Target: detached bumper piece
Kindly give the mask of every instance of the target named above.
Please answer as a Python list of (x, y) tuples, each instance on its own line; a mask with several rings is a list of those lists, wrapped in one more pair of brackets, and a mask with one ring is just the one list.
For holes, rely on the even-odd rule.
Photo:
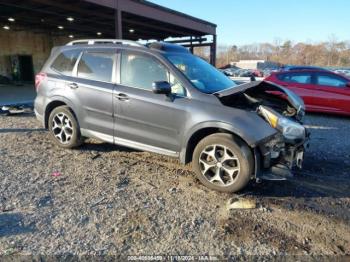
[(309, 146), (308, 145), (308, 138), (303, 141), (299, 141), (295, 144), (286, 143), (282, 136), (278, 135), (272, 139), (259, 147), (260, 155), (260, 159), (256, 159), (256, 163), (261, 167), (256, 170), (256, 180), (262, 180), (281, 181), (293, 178), (292, 168), (296, 167), (301, 169), (303, 164), (305, 147)]

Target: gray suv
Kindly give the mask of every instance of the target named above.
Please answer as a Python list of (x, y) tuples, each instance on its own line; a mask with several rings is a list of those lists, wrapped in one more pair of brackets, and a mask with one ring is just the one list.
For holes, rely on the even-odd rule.
[(192, 167), (200, 181), (209, 188), (223, 192), (232, 192), (240, 190), (252, 179), (284, 180), (292, 175), (290, 171), (295, 165), (301, 168), (305, 145), (308, 135), (301, 122), (305, 109), (303, 101), (291, 91), (269, 82), (254, 82), (238, 85), (202, 59), (191, 54), (186, 48), (176, 45), (158, 42), (145, 45), (127, 40), (77, 40), (53, 49), (50, 57), (36, 78), (37, 96), (35, 100), (35, 114), (44, 127), (48, 129), (54, 142), (63, 148), (73, 148), (82, 144), (85, 138), (89, 137), (140, 150), (144, 150), (179, 158), (182, 164), (192, 163)]

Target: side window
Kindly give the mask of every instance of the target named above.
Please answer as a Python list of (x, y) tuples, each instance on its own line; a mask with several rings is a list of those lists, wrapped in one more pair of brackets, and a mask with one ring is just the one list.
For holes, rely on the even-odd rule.
[(309, 73), (291, 73), (289, 74), (282, 74), (277, 76), (280, 80), (285, 82), (292, 83), (306, 84), (310, 84), (311, 82), (311, 74)]
[(280, 80), (281, 81), (286, 81), (286, 79), (288, 75), (284, 74), (282, 74), (278, 73), (277, 75), (276, 73), (276, 78)]
[(82, 56), (79, 62), (78, 69), (78, 77), (86, 79), (89, 79), (98, 81), (111, 82), (112, 78), (113, 67), (113, 63), (115, 54), (114, 52), (85, 52)]
[(135, 53), (129, 53), (123, 52), (121, 58), (121, 76), (120, 81), (122, 85), (143, 89), (150, 90), (151, 92), (153, 82), (160, 81), (165, 81), (169, 82), (172, 86), (172, 93), (184, 96), (185, 94), (185, 90), (182, 86), (172, 74), (170, 74), (166, 67), (161, 63), (157, 59), (147, 55)]
[(347, 82), (347, 81), (339, 77), (331, 75), (317, 75), (317, 81), (318, 85), (330, 86), (337, 87), (345, 87)]
[(158, 61), (156, 59), (146, 55), (130, 53), (122, 53), (121, 62), (121, 84), (124, 85), (143, 89), (152, 90), (152, 86), (153, 82), (160, 81), (169, 81), (169, 74), (166, 68)]
[(53, 63), (52, 62), (51, 68), (65, 75), (71, 76), (72, 75), (72, 71), (79, 56), (81, 51), (79, 50), (68, 50), (70, 51), (65, 51), (63, 52), (59, 55), (58, 56)]

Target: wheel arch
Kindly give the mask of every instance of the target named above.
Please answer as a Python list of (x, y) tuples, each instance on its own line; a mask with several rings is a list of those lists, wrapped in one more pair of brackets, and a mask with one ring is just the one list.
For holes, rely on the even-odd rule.
[(180, 155), (180, 161), (185, 164), (191, 163), (193, 153), (195, 148), (200, 141), (204, 138), (210, 135), (217, 133), (226, 133), (230, 134), (240, 142), (245, 144), (251, 149), (253, 154), (254, 143), (248, 138), (243, 135), (240, 131), (236, 129), (231, 125), (224, 123), (220, 122), (216, 123), (205, 123), (200, 125), (196, 127), (184, 141), (184, 144), (181, 150)]
[(56, 108), (60, 106), (68, 106), (72, 112), (75, 117), (77, 118), (73, 107), (71, 102), (68, 100), (62, 97), (52, 97), (50, 100), (50, 102), (48, 102), (45, 108), (44, 119), (44, 124), (46, 129), (48, 128), (48, 124), (50, 113)]

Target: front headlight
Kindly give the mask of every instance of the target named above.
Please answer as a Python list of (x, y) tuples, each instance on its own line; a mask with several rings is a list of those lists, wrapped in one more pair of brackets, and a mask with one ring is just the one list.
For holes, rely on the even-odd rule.
[(280, 118), (279, 118), (278, 122), (277, 129), (282, 132), (283, 136), (288, 140), (305, 139), (305, 128), (301, 125), (295, 122), (284, 117)]
[(259, 111), (263, 116), (270, 124), (273, 128), (275, 128), (281, 132), (286, 140), (301, 140), (305, 139), (305, 128), (301, 125), (281, 115), (275, 111), (271, 109), (264, 106), (259, 106)]

